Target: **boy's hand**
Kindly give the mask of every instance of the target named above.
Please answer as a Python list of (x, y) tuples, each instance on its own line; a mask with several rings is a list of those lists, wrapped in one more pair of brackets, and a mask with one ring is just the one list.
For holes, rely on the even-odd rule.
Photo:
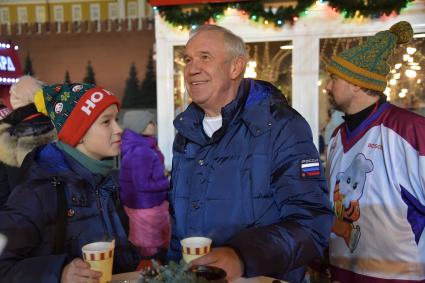
[(75, 258), (77, 259), (72, 260), (69, 264), (65, 266), (62, 272), (61, 283), (82, 283), (91, 282), (95, 283), (99, 282), (99, 278), (103, 275), (101, 272), (91, 270), (90, 265), (79, 258)]

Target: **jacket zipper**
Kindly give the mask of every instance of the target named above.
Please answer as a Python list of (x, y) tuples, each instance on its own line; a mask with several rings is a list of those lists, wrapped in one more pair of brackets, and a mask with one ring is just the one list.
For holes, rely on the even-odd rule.
[(100, 216), (105, 233), (104, 232), (105, 236), (109, 236), (109, 231), (108, 233), (107, 225), (106, 225), (103, 213), (103, 209), (102, 204), (100, 198), (99, 189), (97, 188), (95, 189), (96, 199), (97, 207), (100, 214)]

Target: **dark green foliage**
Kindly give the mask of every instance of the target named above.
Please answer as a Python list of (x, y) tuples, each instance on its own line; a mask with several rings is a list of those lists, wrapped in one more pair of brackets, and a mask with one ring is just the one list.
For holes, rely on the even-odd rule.
[(182, 261), (178, 264), (172, 261), (168, 265), (160, 266), (157, 262), (153, 261), (153, 269), (142, 272), (143, 276), (141, 280), (142, 283), (209, 283), (206, 279), (196, 277), (193, 273), (187, 272), (189, 266)]
[(95, 75), (93, 68), (91, 64), (91, 62), (89, 59), (88, 64), (86, 70), (86, 75), (83, 80), (84, 83), (96, 84)]
[(157, 100), (156, 93), (157, 95), (156, 80), (156, 74), (154, 66), (154, 62), (152, 54), (152, 50), (149, 55), (149, 58), (145, 75), (145, 78), (141, 85), (140, 91), (142, 108), (156, 108), (157, 106)]
[(64, 83), (70, 84), (71, 83), (69, 71), (67, 70), (66, 70), (64, 78)]
[(28, 53), (25, 59), (24, 74), (27, 75), (34, 76), (34, 72), (32, 64), (32, 61), (29, 53)]
[[(233, 8), (246, 13), (251, 20), (272, 23), (276, 26), (281, 27), (286, 22), (293, 24), (296, 20), (296, 17), (303, 16), (305, 11), (314, 4), (317, 0), (299, 0), (295, 6), (280, 6), (273, 11), (270, 7), (265, 7), (264, 1), (259, 0), (257, 1), (246, 1), (223, 3), (214, 3), (204, 4), (197, 9), (188, 10), (181, 7), (181, 5), (177, 6), (165, 6), (157, 7), (162, 17), (167, 21), (175, 26), (181, 26), (189, 29), (195, 26), (201, 25), (211, 20), (215, 21), (222, 17), (225, 11), (228, 7)], [(371, 0), (367, 1), (353, 0), (321, 0), (321, 2), (327, 2), (329, 6), (334, 8), (344, 16), (352, 18), (357, 14), (367, 17), (375, 18), (384, 15), (389, 15), (393, 12), (400, 13), (400, 10), (415, 0)]]
[(130, 69), (129, 74), (129, 78), (127, 79), (123, 97), (122, 102), (122, 108), (140, 108), (141, 104), (138, 85), (139, 85), (139, 81), (137, 77), (137, 71), (136, 67), (134, 63), (132, 63)]

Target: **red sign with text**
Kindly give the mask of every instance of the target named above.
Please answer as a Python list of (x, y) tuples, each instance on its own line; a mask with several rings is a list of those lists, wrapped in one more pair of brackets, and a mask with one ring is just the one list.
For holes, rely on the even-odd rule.
[(240, 2), (241, 0), (193, 0), (150, 0), (149, 3), (153, 6), (162, 6), (181, 5), (200, 4), (215, 3), (234, 2)]
[(16, 51), (15, 46), (8, 44), (0, 43), (0, 85), (10, 85), (15, 82), (16, 79), (22, 76), (22, 70), (20, 62)]

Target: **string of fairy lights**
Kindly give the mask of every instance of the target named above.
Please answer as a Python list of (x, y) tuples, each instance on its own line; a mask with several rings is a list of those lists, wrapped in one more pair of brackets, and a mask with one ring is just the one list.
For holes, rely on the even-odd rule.
[(183, 6), (179, 5), (154, 7), (159, 13), (164, 20), (181, 30), (184, 29), (193, 29), (200, 25), (208, 23), (214, 23), (220, 20), (224, 16), (226, 9), (236, 9), (243, 15), (248, 17), (252, 21), (265, 25), (273, 25), (276, 27), (282, 27), (286, 24), (294, 25), (301, 17), (309, 15), (309, 8), (316, 4), (326, 4), (334, 11), (341, 14), (344, 18), (361, 18), (365, 17), (372, 18), (378, 18), (382, 16), (388, 16), (392, 14), (399, 14), (402, 9), (407, 7), (415, 0), (330, 0), (326, 1), (322, 0), (298, 0), (295, 5), (286, 6), (282, 5), (276, 6), (267, 5), (264, 1), (247, 1), (224, 3), (213, 3), (191, 6)]

